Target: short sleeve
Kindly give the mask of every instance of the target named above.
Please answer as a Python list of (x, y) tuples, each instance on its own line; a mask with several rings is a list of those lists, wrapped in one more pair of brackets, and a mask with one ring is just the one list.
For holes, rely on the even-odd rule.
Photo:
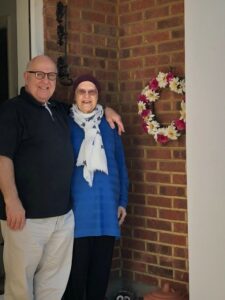
[(8, 102), (3, 103), (0, 107), (0, 155), (9, 157), (9, 158), (13, 159), (19, 143), (19, 135), (20, 127), (19, 125), (18, 116), (15, 103), (11, 100), (6, 101)]

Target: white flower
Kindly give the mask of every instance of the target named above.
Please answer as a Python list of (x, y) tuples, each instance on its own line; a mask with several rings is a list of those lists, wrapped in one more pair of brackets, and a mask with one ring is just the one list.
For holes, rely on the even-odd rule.
[(174, 77), (174, 78), (170, 80), (169, 84), (170, 90), (175, 92), (178, 93), (179, 78), (178, 77)]
[(150, 89), (148, 89), (147, 91), (146, 89), (145, 95), (150, 102), (155, 102), (159, 97), (159, 93), (156, 92)]
[(184, 100), (182, 100), (181, 105), (180, 116), (181, 114), (180, 119), (180, 120), (184, 120), (185, 122), (186, 118), (186, 106)]
[(184, 80), (180, 80), (180, 86), (181, 88), (183, 93), (185, 93), (185, 80), (183, 79)]
[(148, 134), (155, 135), (160, 125), (159, 124), (157, 121), (150, 121), (152, 122), (147, 122), (147, 126)]
[(142, 111), (146, 109), (146, 103), (142, 102), (144, 101), (139, 101), (138, 104), (138, 112), (139, 116), (142, 112)]
[(177, 137), (181, 134), (179, 134), (176, 129), (173, 125), (169, 125), (171, 126), (168, 126), (166, 132), (166, 137), (167, 135), (169, 139), (173, 140), (177, 140)]
[(167, 85), (168, 84), (167, 79), (167, 73), (159, 72), (158, 77), (157, 75), (156, 79), (158, 82), (160, 88), (165, 88)]

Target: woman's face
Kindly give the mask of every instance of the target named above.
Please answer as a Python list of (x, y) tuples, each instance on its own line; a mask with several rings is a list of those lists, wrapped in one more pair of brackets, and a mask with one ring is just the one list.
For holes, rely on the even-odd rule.
[(75, 93), (75, 102), (77, 105), (80, 111), (84, 113), (91, 113), (95, 108), (97, 104), (98, 100), (98, 91), (96, 87), (92, 82), (88, 81), (82, 81), (77, 87)]

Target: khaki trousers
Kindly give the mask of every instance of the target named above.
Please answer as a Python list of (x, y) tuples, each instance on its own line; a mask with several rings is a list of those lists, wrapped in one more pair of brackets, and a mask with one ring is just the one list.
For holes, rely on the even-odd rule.
[(71, 265), (73, 243), (74, 221), (73, 211), (71, 211), (63, 216), (39, 219), (27, 219), (25, 227), (20, 231), (11, 230), (7, 225), (5, 221), (1, 221), (1, 226), (4, 242), (3, 257), (5, 272), (5, 293), (4, 300), (60, 300), (66, 287), (70, 271)]

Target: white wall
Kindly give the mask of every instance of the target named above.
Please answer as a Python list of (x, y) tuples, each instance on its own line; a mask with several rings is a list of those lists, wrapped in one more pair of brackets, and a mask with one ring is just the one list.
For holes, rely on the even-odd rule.
[(187, 164), (188, 186), (188, 206), (189, 240), (190, 286), (190, 300), (220, 300), (225, 299), (225, 132), (225, 7), (225, 0), (185, 0), (185, 34), (187, 101)]

